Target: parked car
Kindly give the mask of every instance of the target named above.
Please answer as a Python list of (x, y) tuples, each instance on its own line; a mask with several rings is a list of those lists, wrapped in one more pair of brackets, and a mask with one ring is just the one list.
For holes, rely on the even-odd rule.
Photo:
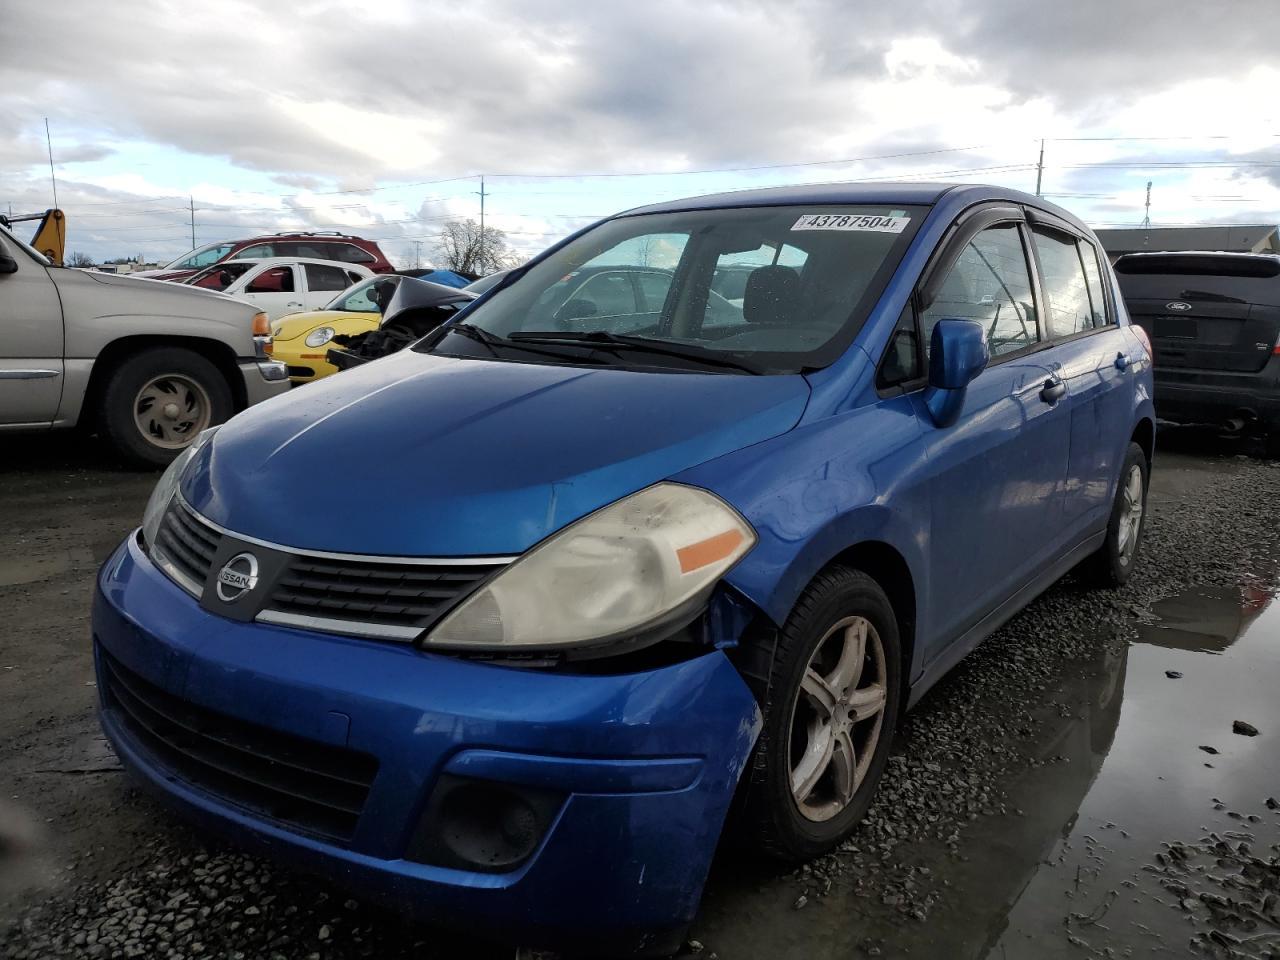
[(233, 241), (224, 241), (207, 244), (179, 257), (157, 270), (140, 272), (135, 275), (162, 280), (183, 280), (210, 266), (229, 260), (245, 260), (281, 257), (294, 257), (333, 261), (362, 266), (375, 273), (387, 273), (395, 269), (375, 241), (339, 233), (298, 232), (259, 236)]
[(289, 314), (317, 309), (329, 302), (335, 294), (358, 282), (375, 276), (364, 267), (330, 261), (287, 258), (269, 258), (260, 260), (231, 260), (212, 265), (183, 282), (188, 285), (204, 289), (215, 290), (256, 305), (267, 313), (272, 321)]
[(383, 312), (374, 329), (350, 334), (336, 334), (331, 338), (335, 346), (326, 353), (327, 362), (335, 369), (347, 369), (404, 349), (455, 316), (458, 312), (477, 297), (470, 291), (413, 278), (404, 278), (384, 301)]
[(1156, 252), (1127, 254), (1114, 264), (1129, 311), (1154, 342), (1155, 407), (1160, 418), (1177, 423), (1209, 423), (1239, 434), (1251, 430), (1264, 434), (1270, 454), (1280, 457), (1280, 256), (1269, 254)]
[[(740, 835), (773, 856), (800, 861), (835, 849), (869, 808), (901, 714), (988, 634), (1070, 569), (1112, 586), (1129, 578), (1140, 546), (1154, 436), (1149, 345), (1130, 322), (1096, 238), (1078, 219), (1042, 199), (997, 187), (909, 183), (826, 185), (741, 192), (654, 205), (613, 217), (549, 250), (411, 348), (328, 379), (210, 432), (161, 479), (142, 520), (101, 569), (92, 621), (104, 728), (126, 767), (177, 808), (210, 828), (417, 914), (565, 950), (672, 947), (692, 917), (733, 800)], [(658, 242), (678, 261), (664, 303), (601, 316), (565, 318), (564, 278), (599, 269), (642, 268)], [(707, 296), (718, 265), (752, 263), (739, 318), (721, 323)]]
[(377, 330), (382, 316), (381, 312), (404, 277), (393, 274), (368, 278), (352, 285), (319, 310), (291, 314), (273, 323), (274, 358), (287, 364), (291, 382), (303, 383), (335, 373), (339, 369), (326, 359), (326, 354), (335, 337), (346, 339)]
[(139, 465), (166, 465), (191, 444), (202, 430), (222, 423), (235, 412), (288, 389), (285, 367), (269, 358), (270, 335), (266, 315), (253, 307), (206, 291), (107, 274), (58, 267), (0, 227), (0, 431), (82, 427), (97, 430), (125, 458)]

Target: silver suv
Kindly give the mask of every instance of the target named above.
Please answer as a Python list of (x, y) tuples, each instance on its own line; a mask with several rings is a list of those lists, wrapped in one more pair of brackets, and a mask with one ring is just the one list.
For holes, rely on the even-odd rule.
[(267, 317), (255, 307), (216, 293), (174, 284), (58, 267), (0, 227), (0, 432), (86, 426), (99, 432), (126, 459), (138, 465), (162, 465), (173, 459), (202, 430), (227, 419), (239, 410), (290, 389), (285, 366), (269, 359), (270, 338)]

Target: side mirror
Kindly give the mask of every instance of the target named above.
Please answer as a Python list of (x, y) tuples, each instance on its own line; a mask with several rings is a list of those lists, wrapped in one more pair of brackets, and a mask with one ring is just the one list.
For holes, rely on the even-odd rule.
[(17, 273), (18, 269), (18, 263), (16, 259), (4, 252), (0, 252), (0, 275)]
[(941, 428), (953, 424), (961, 411), (967, 386), (984, 370), (989, 360), (989, 350), (983, 326), (975, 321), (956, 319), (942, 319), (935, 325), (931, 337), (928, 385), (924, 398), (934, 422)]

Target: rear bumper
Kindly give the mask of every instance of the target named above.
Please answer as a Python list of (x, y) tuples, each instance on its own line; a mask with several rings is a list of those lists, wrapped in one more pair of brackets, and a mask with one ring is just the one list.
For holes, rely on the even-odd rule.
[[(720, 652), (650, 671), (616, 676), (575, 676), (491, 666), (390, 645), (232, 621), (209, 614), (153, 567), (132, 535), (102, 567), (92, 618), (104, 728), (127, 768), (180, 813), (240, 842), (422, 919), (483, 929), (520, 942), (579, 949), (647, 949), (675, 935), (693, 918), (731, 797), (760, 727), (759, 711), (736, 670)], [(169, 697), (261, 729), (373, 756), (379, 765), (348, 841), (322, 838), (265, 815), (165, 762), (112, 692), (109, 663), (120, 665)], [(531, 857), (509, 872), (479, 872), (410, 861), (406, 852), (442, 774), (552, 791), (564, 798)]]
[(1256, 373), (1226, 373), (1210, 371), (1155, 371), (1155, 401), (1156, 414), (1162, 419), (1178, 423), (1221, 423), (1237, 417), (1256, 421), (1269, 429), (1280, 429), (1280, 356), (1273, 356), (1262, 370)]

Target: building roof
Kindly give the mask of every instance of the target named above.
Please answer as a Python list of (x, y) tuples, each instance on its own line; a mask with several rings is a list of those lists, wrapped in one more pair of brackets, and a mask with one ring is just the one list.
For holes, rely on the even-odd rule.
[(1212, 251), (1249, 253), (1280, 252), (1280, 228), (1273, 224), (1241, 224), (1226, 226), (1187, 227), (1176, 228), (1142, 227), (1097, 230), (1096, 235), (1109, 255), (1113, 257), (1134, 252), (1179, 251)]

